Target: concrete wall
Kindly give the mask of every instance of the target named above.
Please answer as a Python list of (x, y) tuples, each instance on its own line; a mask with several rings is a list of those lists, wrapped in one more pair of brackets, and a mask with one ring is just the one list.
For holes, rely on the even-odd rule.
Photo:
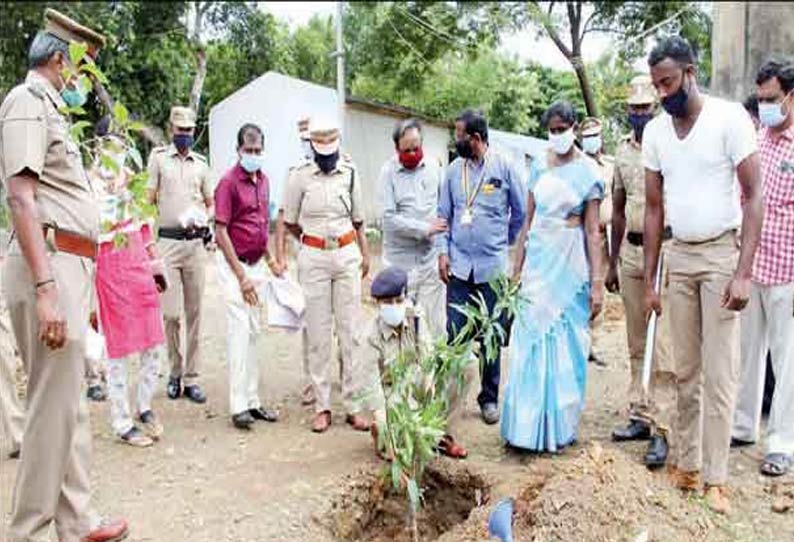
[(794, 55), (794, 3), (784, 2), (716, 2), (713, 6), (714, 25), (712, 39), (712, 94), (741, 101), (755, 88), (755, 72), (766, 59), (776, 54), (790, 56)]
[[(346, 110), (346, 134), (343, 140), (343, 147), (352, 157), (357, 166), (362, 188), (367, 220), (370, 225), (379, 225), (382, 214), (382, 191), (378, 179), (382, 164), (395, 154), (392, 134), (395, 124), (403, 118), (394, 115), (381, 113), (358, 107), (354, 104), (348, 104)], [(446, 127), (423, 123), (423, 146), (426, 160), (432, 160), (447, 165), (447, 148), (450, 135)]]

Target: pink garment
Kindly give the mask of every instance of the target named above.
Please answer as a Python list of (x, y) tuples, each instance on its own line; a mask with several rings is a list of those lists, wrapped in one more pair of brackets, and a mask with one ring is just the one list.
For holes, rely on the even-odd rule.
[(164, 342), (164, 334), (158, 294), (145, 247), (151, 240), (151, 233), (148, 225), (144, 224), (140, 230), (125, 233), (129, 241), (126, 247), (116, 248), (112, 240), (98, 245), (96, 283), (101, 330), (105, 337), (108, 356), (113, 360), (149, 349)]

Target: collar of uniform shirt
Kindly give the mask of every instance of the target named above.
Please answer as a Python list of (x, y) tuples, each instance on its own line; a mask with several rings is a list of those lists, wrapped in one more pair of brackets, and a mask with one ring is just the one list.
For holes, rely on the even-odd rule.
[(383, 320), (379, 318), (379, 325), (381, 334), (384, 340), (388, 339), (399, 334), (400, 331), (404, 330), (408, 326), (404, 320), (399, 327), (393, 327), (386, 324)]
[(61, 95), (47, 78), (34, 70), (30, 70), (27, 75), (26, 79), (26, 83), (45, 92), (48, 97), (56, 106), (59, 109), (66, 106)]
[[(312, 168), (313, 166), (312, 175), (316, 175), (324, 172), (320, 169), (316, 162), (312, 161)], [(336, 173), (341, 171), (339, 167), (339, 164), (341, 160), (341, 157), (337, 162), (337, 163), (333, 170), (327, 173), (330, 174)]]
[[(172, 156), (181, 155), (176, 147), (172, 142), (170, 145), (169, 143), (169, 155)], [(194, 160), (195, 158), (194, 154), (192, 150), (189, 150), (187, 155), (184, 156), (184, 159), (189, 159)]]

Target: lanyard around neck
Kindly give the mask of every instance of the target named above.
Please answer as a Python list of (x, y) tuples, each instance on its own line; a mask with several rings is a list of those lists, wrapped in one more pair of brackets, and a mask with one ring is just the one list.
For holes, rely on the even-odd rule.
[(469, 169), (469, 159), (464, 160), (462, 179), (466, 203), (466, 208), (471, 208), (482, 187), (486, 172), (486, 167), (487, 165), (485, 157), (483, 157), (481, 174), (473, 193), (470, 192), (471, 188), (470, 186)]

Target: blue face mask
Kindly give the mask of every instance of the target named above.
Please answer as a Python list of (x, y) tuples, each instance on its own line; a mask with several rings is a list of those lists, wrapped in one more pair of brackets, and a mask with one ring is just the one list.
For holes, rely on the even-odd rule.
[(79, 89), (75, 89), (66, 87), (60, 92), (62, 98), (68, 107), (72, 108), (75, 107), (82, 107), (86, 103), (87, 99), (87, 95)]
[(773, 128), (781, 125), (785, 120), (787, 116), (783, 109), (783, 102), (777, 103), (758, 103), (759, 122), (766, 127)]
[(176, 148), (181, 151), (188, 149), (192, 147), (194, 143), (194, 136), (191, 134), (174, 134), (172, 140)]
[(636, 141), (640, 142), (642, 139), (642, 135), (645, 127), (648, 122), (652, 119), (653, 115), (652, 114), (648, 114), (628, 113), (628, 123), (633, 129)]
[(594, 136), (589, 136), (583, 137), (582, 142), (582, 148), (584, 152), (590, 155), (594, 155), (598, 153), (601, 149), (602, 145), (602, 139), (600, 135), (596, 135)]
[(254, 173), (262, 169), (264, 160), (264, 155), (248, 154), (241, 154), (240, 160), (240, 164), (243, 169), (249, 173)]

